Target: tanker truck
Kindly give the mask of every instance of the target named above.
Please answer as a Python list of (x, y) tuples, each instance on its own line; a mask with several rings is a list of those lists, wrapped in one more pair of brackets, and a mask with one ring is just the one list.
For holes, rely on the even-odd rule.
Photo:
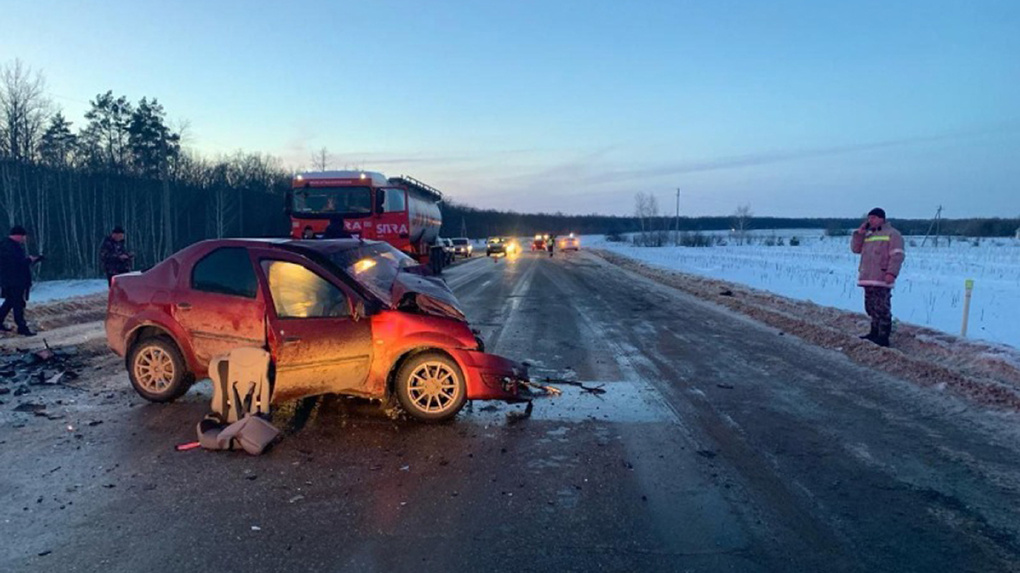
[(409, 255), (438, 275), (446, 260), (446, 253), (437, 241), (442, 219), (439, 204), (442, 200), (442, 192), (409, 176), (387, 178), (382, 173), (367, 171), (322, 171), (296, 174), (287, 196), (286, 210), (291, 220), (291, 237), (296, 238), (319, 238), (332, 235), (337, 236), (335, 229), (341, 224), (345, 235), (387, 242)]

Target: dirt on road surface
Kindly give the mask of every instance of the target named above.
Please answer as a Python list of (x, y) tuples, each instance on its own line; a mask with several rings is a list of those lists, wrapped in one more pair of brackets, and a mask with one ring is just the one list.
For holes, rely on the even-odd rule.
[[(194, 439), (194, 425), (208, 408), (209, 383), (199, 383), (177, 403), (147, 404), (129, 388), (122, 361), (102, 350), (102, 337), (89, 339), (69, 358), (79, 377), (67, 383), (29, 386), (30, 394), (0, 396), (0, 537), (0, 571), (358, 570), (365, 571), (1013, 571), (1020, 570), (1020, 422), (1006, 400), (991, 400), (950, 382), (925, 383), (880, 365), (906, 351), (879, 349), (851, 338), (859, 323), (831, 344), (792, 324), (772, 324), (770, 316), (798, 315), (795, 308), (734, 312), (750, 295), (721, 296), (709, 282), (697, 297), (689, 286), (584, 252), (467, 261), (444, 274), (491, 351), (531, 363), (535, 375), (582, 381), (606, 391), (596, 395), (565, 384), (563, 397), (538, 402), (530, 419), (520, 419), (521, 406), (476, 402), (449, 424), (427, 425), (386, 418), (373, 405), (340, 398), (285, 404), (273, 417), (286, 437), (264, 456), (173, 450), (174, 444)], [(954, 373), (1010, 385), (963, 358), (956, 369), (948, 359), (936, 364)], [(53, 340), (77, 339), (70, 325), (45, 332)], [(14, 409), (27, 401), (43, 405), (47, 416)], [(4, 340), (8, 350), (29, 339)], [(893, 345), (907, 345), (901, 328)]]

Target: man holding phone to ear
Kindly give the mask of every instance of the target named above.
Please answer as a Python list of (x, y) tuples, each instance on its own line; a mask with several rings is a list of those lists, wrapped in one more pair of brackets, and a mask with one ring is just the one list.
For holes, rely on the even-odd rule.
[(901, 234), (888, 223), (883, 209), (875, 208), (869, 212), (867, 218), (858, 229), (853, 232), (851, 243), (851, 251), (861, 255), (858, 283), (865, 291), (865, 311), (871, 319), (871, 328), (869, 333), (860, 337), (884, 347), (888, 347), (892, 324), (891, 305), (891, 293), (905, 257), (904, 244)]

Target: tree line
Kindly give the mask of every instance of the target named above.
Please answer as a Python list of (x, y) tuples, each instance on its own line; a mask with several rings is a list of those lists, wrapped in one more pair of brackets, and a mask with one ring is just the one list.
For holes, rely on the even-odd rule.
[(210, 160), (181, 149), (184, 127), (170, 128), (163, 106), (154, 98), (143, 97), (136, 102), (107, 90), (92, 99), (83, 124), (78, 130), (46, 96), (44, 78), (16, 61), (0, 69), (0, 220), (10, 226), (20, 223), (30, 230), (30, 250), (47, 256), (39, 271), (43, 278), (100, 276), (99, 244), (115, 225), (124, 225), (137, 268), (148, 267), (183, 247), (204, 238), (231, 236), (280, 236), (289, 230), (283, 212), (283, 198), (291, 177), (278, 160), (265, 154), (240, 152)]

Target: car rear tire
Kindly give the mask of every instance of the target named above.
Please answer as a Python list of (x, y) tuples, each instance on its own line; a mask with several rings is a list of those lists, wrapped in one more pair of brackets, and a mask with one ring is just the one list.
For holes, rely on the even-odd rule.
[(191, 385), (192, 377), (187, 368), (184, 358), (174, 342), (164, 337), (149, 337), (136, 342), (130, 350), (127, 364), (130, 381), (136, 392), (146, 399), (153, 402), (170, 402), (183, 395)]
[(397, 372), (394, 389), (401, 407), (413, 418), (427, 422), (440, 422), (453, 418), (465, 404), (467, 391), (465, 378), (456, 362), (447, 355), (437, 352), (426, 352), (414, 356), (403, 363)]

